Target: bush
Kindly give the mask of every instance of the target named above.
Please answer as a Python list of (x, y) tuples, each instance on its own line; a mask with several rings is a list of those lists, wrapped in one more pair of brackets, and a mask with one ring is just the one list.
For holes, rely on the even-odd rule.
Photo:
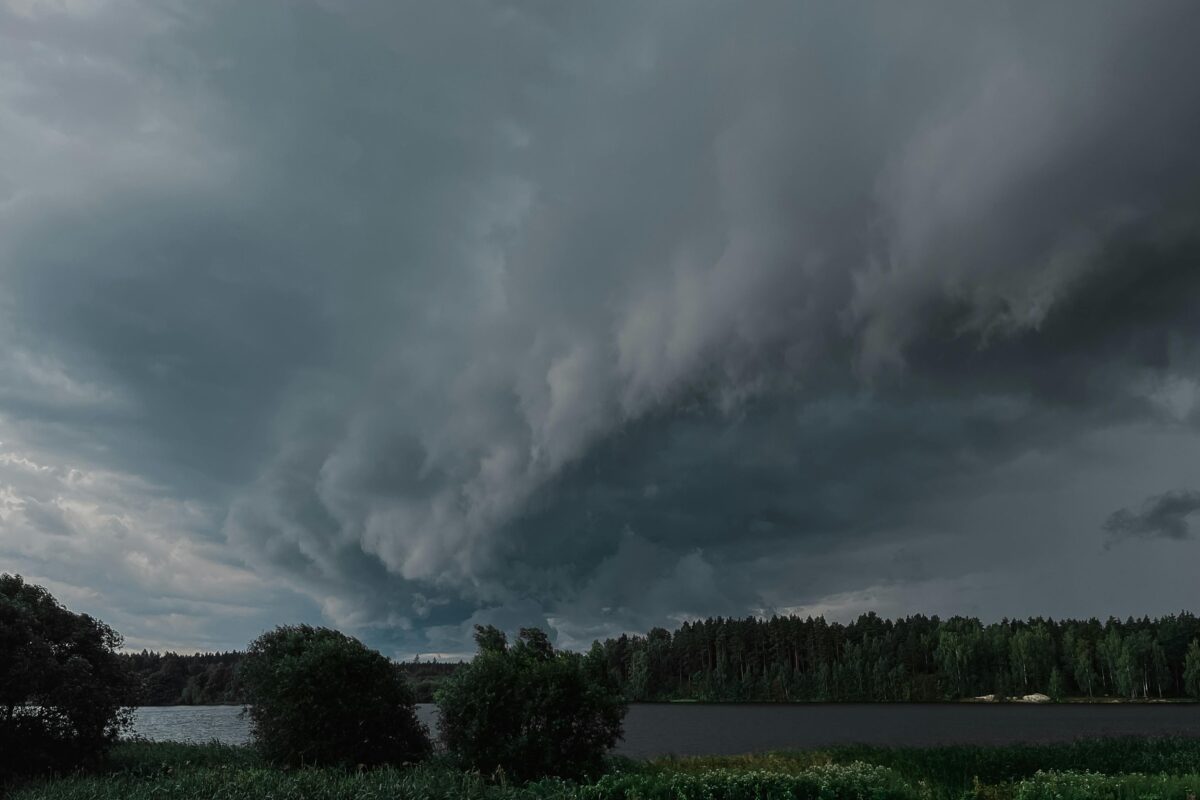
[(471, 663), (459, 669), (437, 692), (442, 740), (449, 754), (464, 766), (490, 774), (499, 769), (519, 781), (550, 775), (575, 778), (600, 771), (604, 754), (619, 740), (626, 706), (598, 658), (553, 650), (544, 632), (537, 629), (522, 629), (517, 643), (510, 648), (503, 633), (492, 627), (475, 627), (479, 653)]
[(14, 777), (77, 767), (97, 761), (130, 721), (136, 683), (116, 653), (123, 640), (112, 628), (89, 616), (71, 612), (60, 605), (46, 589), (25, 583), (20, 576), (0, 574), (0, 754), (0, 785)]
[(1110, 776), (1092, 772), (1040, 772), (1034, 776), (1017, 784), (1014, 796), (1017, 800), (1124, 800), (1128, 798), (1163, 800), (1193, 800), (1200, 789), (1200, 775), (1156, 775), (1134, 774)]
[(914, 748), (897, 748), (862, 746), (841, 746), (826, 751), (836, 763), (863, 761), (890, 767), (912, 780), (926, 779), (965, 792), (976, 778), (984, 784), (1000, 784), (1028, 778), (1040, 771), (1072, 772), (1085, 771), (1113, 774), (1129, 772), (1187, 774), (1200, 772), (1200, 740), (1185, 738), (1123, 737), (1113, 738), (1083, 739), (1071, 742), (993, 746), (966, 746), (960, 745)]
[(581, 787), (580, 796), (586, 800), (619, 800), (626, 798), (649, 800), (783, 800), (916, 800), (920, 795), (896, 773), (883, 767), (855, 763), (847, 765), (816, 766), (792, 773), (761, 770), (722, 769), (693, 772), (646, 774), (633, 773), (604, 775), (596, 783)]
[(418, 720), (411, 691), (398, 666), (359, 641), (333, 630), (304, 625), (279, 627), (252, 642), (238, 672), (245, 689), (255, 744), (269, 762), (291, 765), (378, 765), (416, 761), (429, 754), (431, 747), (425, 726)]

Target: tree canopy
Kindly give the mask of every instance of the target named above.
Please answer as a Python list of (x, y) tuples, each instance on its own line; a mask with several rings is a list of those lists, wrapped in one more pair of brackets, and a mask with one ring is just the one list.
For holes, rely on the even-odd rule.
[(19, 772), (27, 774), (72, 768), (97, 760), (131, 719), (128, 706), (134, 702), (136, 684), (116, 652), (123, 640), (111, 627), (87, 615), (74, 613), (63, 607), (45, 588), (26, 583), (19, 575), (0, 574), (0, 753), (0, 779)]
[(417, 719), (413, 696), (399, 667), (356, 639), (327, 628), (300, 625), (278, 627), (252, 642), (238, 670), (248, 704), (255, 744), (272, 762), (295, 765), (312, 764), (394, 764), (416, 761), (428, 755), (431, 747), (425, 726)]
[(544, 631), (534, 628), (522, 629), (516, 642), (510, 646), (504, 633), (491, 626), (477, 626), (475, 637), (480, 650), (474, 660), (457, 671), (437, 692), (442, 740), (448, 752), (466, 766), (489, 774), (499, 769), (511, 777), (522, 780), (548, 775), (576, 777), (600, 770), (603, 755), (619, 740), (626, 706), (615, 685), (609, 681), (601, 660), (554, 649)]
[(629, 701), (684, 699), (720, 701), (934, 701), (992, 694), (1002, 698), (1041, 692), (1052, 697), (1105, 696), (1137, 699), (1200, 696), (1200, 643), (1200, 620), (1188, 612), (1154, 619), (1060, 620), (1037, 618), (986, 623), (971, 617), (912, 616), (889, 621), (869, 612), (847, 625), (817, 617), (719, 618), (687, 622), (674, 632), (657, 627), (644, 636), (619, 636), (599, 645), (608, 674)]

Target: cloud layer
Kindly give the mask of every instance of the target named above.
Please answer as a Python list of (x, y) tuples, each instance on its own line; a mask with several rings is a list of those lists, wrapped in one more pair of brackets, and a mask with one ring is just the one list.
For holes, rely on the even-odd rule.
[(1200, 511), (1200, 491), (1171, 491), (1147, 498), (1136, 513), (1124, 507), (1109, 515), (1104, 524), (1104, 528), (1113, 539), (1140, 537), (1162, 537), (1179, 540), (1188, 539), (1191, 535), (1189, 517)]
[[(472, 621), (550, 625), (565, 644), (696, 615), (879, 605), (882, 612), (1144, 613), (1187, 602), (1164, 581), (1096, 594), (1086, 577), (1118, 568), (1171, 573), (1188, 541), (1157, 542), (1133, 555), (1102, 549), (1103, 535), (1180, 530), (1149, 511), (1113, 522), (1109, 510), (1176, 486), (1196, 458), (1200, 189), (1198, 8), (1187, 2), (1006, 7), (680, 3), (307, 3), (9, 2), (0, 5), (0, 148), (23, 156), (0, 165), (0, 565), (93, 593), (92, 607), (144, 641), (188, 643), (137, 621), (143, 605), (236, 601), (251, 626), (315, 615), (401, 653), (460, 651)], [(221, 611), (190, 606), (195, 639), (239, 645), (244, 629), (222, 633)]]

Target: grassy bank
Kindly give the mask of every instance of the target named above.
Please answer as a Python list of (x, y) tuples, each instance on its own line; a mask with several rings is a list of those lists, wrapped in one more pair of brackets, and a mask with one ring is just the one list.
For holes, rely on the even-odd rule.
[(1200, 740), (1171, 738), (1091, 740), (1068, 744), (921, 748), (842, 747), (816, 751), (742, 756), (664, 759), (641, 763), (617, 758), (595, 781), (578, 784), (549, 779), (515, 786), (500, 776), (483, 776), (458, 770), (436, 761), (410, 768), (351, 771), (327, 769), (281, 771), (262, 764), (250, 750), (229, 746), (129, 743), (118, 746), (102, 772), (32, 783), (12, 793), (13, 800), (362, 800), (452, 800), (625, 800), (771, 800), (789, 798), (876, 800), (1052, 800), (1151, 798), (1188, 800), (1200, 794)]

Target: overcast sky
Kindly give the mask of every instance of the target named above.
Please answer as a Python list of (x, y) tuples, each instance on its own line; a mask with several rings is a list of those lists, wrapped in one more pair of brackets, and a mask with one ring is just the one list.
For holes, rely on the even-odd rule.
[(1200, 532), (1200, 3), (1123, 2), (532, 2), (0, 0), (0, 571), (17, 572), (121, 630), (131, 648), (234, 649), (274, 624), (303, 621), (337, 626), (396, 656), (466, 653), (473, 623), (546, 626), (562, 646), (701, 616), (802, 612), (849, 620), (861, 612), (1108, 617), (1195, 610)]

